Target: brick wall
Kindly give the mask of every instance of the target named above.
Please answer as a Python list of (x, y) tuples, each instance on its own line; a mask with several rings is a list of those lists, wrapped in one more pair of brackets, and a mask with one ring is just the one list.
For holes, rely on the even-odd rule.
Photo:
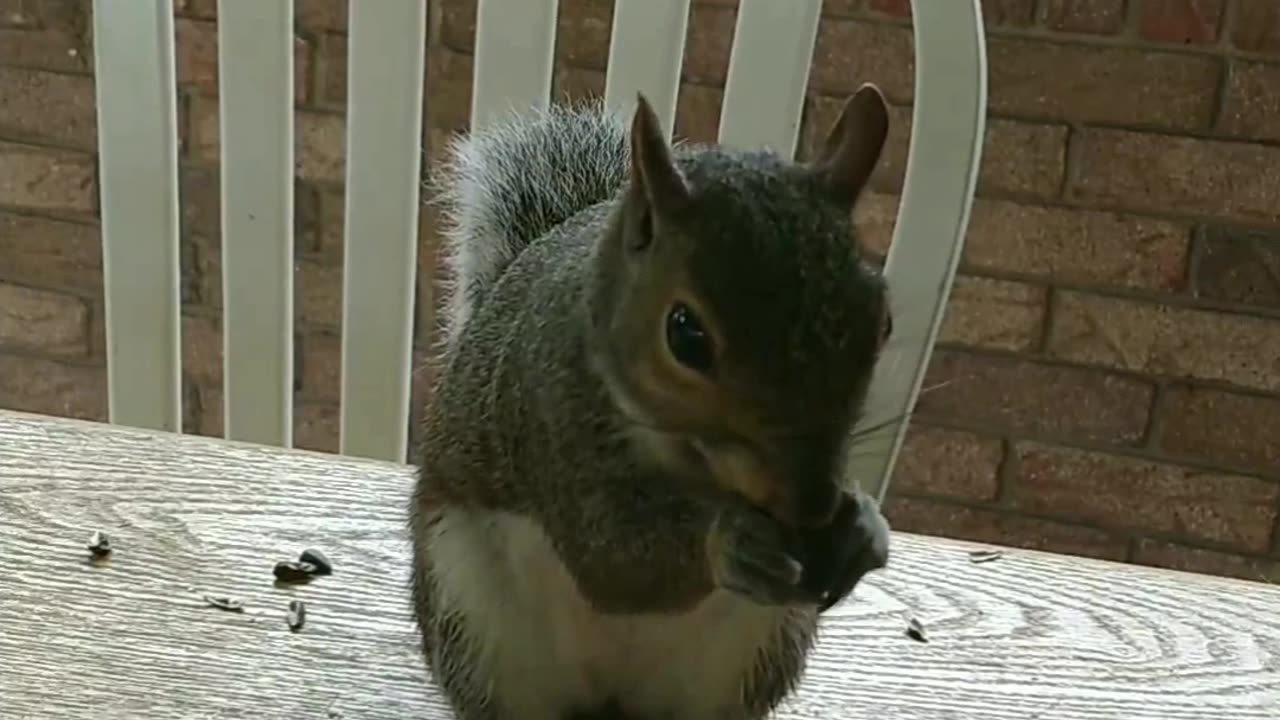
[[(1280, 106), (1280, 2), (1264, 0), (984, 0), (989, 28), (991, 119), (972, 228), (940, 343), (887, 508), (898, 528), (1258, 579), (1280, 579)], [(89, 0), (0, 0), (0, 407), (103, 420), (105, 397)], [(345, 73), (345, 13), (343, 0), (296, 0), (298, 93), (297, 278), (299, 321), (297, 444), (325, 451), (336, 447)], [(215, 0), (176, 0), (179, 53), (186, 428), (193, 433), (220, 434), (219, 251)], [(826, 0), (800, 147), (808, 153), (845, 95), (865, 79), (879, 82), (896, 108), (890, 148), (858, 218), (877, 254), (888, 246), (905, 160), (913, 82), (908, 0)], [(432, 154), (449, 133), (466, 127), (475, 0), (435, 0), (431, 5), (426, 142)], [(705, 140), (714, 138), (734, 16), (734, 0), (695, 0), (677, 121), (679, 134)], [(612, 3), (602, 0), (562, 0), (556, 93), (579, 97), (602, 90)], [(434, 235), (430, 213), (423, 212), (418, 346), (430, 339)]]

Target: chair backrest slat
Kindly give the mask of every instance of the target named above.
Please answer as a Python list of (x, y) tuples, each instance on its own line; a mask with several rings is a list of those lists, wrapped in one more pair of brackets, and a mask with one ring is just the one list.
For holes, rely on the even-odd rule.
[(604, 96), (606, 105), (616, 111), (626, 113), (634, 109), (637, 92), (643, 92), (669, 134), (674, 125), (690, 4), (689, 0), (616, 0), (613, 12), (612, 30)]
[(293, 378), (293, 189), (294, 185), (293, 110), (293, 0), (218, 0), (218, 37), (224, 365), (224, 435), (229, 439), (287, 447), (292, 444)]
[(553, 71), (558, 0), (478, 0), (470, 122), (472, 130), (479, 129), (495, 118), (514, 112), (546, 107), (549, 102)]
[(109, 415), (112, 423), (166, 431), (181, 431), (181, 382), (177, 147), (173, 13), (172, 0), (93, 0), (94, 53), (99, 154)]
[(769, 147), (786, 158), (793, 157), (803, 111), (804, 100), (823, 0), (740, 0), (720, 118), (718, 141), (728, 146), (743, 148)]
[(402, 463), (406, 457), (411, 380), (412, 345), (421, 171), (426, 0), (381, 0), (350, 3), (348, 55), (348, 94), (340, 438), (341, 453)]
[(912, 128), (905, 179), (893, 240), (888, 255), (885, 270), (892, 295), (895, 333), (877, 370), (870, 405), (877, 412), (866, 419), (867, 424), (889, 424), (859, 441), (858, 460), (852, 468), (853, 477), (874, 485), (867, 490), (882, 498), (888, 486), (896, 460), (934, 346), (964, 244), (985, 134), (987, 103), (987, 65), (985, 39), (980, 0), (913, 0), (915, 51), (915, 93)]

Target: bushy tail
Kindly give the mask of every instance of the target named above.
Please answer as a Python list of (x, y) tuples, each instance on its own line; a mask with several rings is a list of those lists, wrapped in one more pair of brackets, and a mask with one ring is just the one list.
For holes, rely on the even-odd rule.
[(449, 278), (443, 341), (448, 345), (505, 269), (530, 243), (582, 210), (612, 197), (626, 178), (628, 158), (626, 118), (610, 113), (599, 102), (585, 105), (556, 105), (507, 117), (474, 134), (453, 139), (444, 160), (433, 175), (434, 201), (441, 206), (442, 234)]

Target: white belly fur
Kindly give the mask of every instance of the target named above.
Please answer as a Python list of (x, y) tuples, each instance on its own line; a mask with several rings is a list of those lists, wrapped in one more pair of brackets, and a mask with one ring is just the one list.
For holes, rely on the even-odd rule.
[(440, 606), (464, 609), (480, 642), (478, 661), (486, 666), (494, 690), (519, 718), (557, 720), (555, 710), (573, 706), (591, 706), (615, 696), (631, 714), (660, 717), (679, 709), (672, 718), (715, 718), (737, 702), (742, 675), (756, 662), (758, 649), (773, 640), (784, 617), (782, 610), (758, 606), (724, 592), (716, 592), (696, 608), (682, 615), (610, 616), (597, 613), (587, 605), (541, 529), (529, 520), (510, 514), (467, 514), (453, 511), (436, 526), (430, 541), (435, 575), (441, 587)]

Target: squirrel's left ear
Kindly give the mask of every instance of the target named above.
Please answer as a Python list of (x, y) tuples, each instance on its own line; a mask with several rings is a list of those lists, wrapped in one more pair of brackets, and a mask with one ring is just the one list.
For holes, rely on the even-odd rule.
[(838, 119), (831, 129), (819, 154), (809, 165), (836, 202), (851, 207), (865, 186), (878, 161), (887, 137), (889, 120), (887, 104), (881, 92), (874, 84), (865, 82), (845, 104)]
[(688, 201), (689, 189), (673, 158), (670, 146), (662, 130), (661, 124), (650, 104), (644, 96), (638, 93), (636, 110), (633, 117), (630, 134), (631, 179), (634, 187), (641, 190), (650, 210), (660, 218), (665, 211), (676, 210)]

